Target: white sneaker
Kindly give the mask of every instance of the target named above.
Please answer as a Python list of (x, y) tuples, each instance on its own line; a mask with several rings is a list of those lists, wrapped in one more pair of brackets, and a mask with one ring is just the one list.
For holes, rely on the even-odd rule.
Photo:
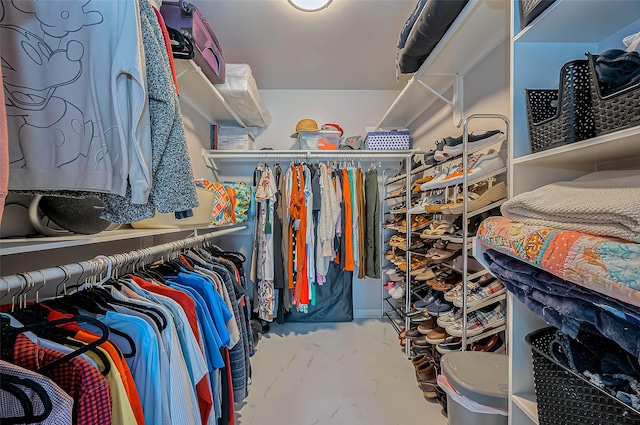
[[(487, 153), (474, 154), (469, 157), (467, 171), (469, 180), (479, 178), (499, 169), (504, 166), (504, 162), (500, 156), (498, 151), (491, 151)], [(441, 178), (435, 179), (421, 186), (421, 190), (436, 189), (456, 185), (462, 183), (464, 175), (463, 165), (461, 162), (451, 173)]]
[[(502, 142), (506, 139), (506, 135), (503, 133), (498, 133), (488, 137), (478, 140), (474, 142), (469, 142), (467, 146), (469, 150), (476, 150), (491, 146), (500, 142)], [(449, 158), (457, 156), (462, 155), (463, 151), (463, 143), (455, 146), (451, 146), (445, 145), (442, 152), (448, 156)], [(478, 133), (473, 133), (471, 134), (475, 135)]]

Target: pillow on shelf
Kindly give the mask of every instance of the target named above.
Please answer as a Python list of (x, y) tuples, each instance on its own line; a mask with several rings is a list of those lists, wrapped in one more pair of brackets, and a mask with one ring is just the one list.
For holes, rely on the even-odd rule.
[(414, 10), (405, 23), (400, 33), (397, 49), (403, 49), (407, 40), (408, 36), (410, 32), (425, 6), (428, 0), (418, 0), (418, 1)]

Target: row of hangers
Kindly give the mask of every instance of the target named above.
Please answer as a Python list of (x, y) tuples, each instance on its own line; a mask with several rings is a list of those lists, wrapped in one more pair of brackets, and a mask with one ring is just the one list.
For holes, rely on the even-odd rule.
[[(57, 285), (55, 298), (39, 300), (37, 295), (40, 288), (47, 284), (42, 271), (42, 283), (36, 294), (36, 300), (33, 304), (21, 299), (17, 304), (13, 299), (9, 315), (25, 325), (21, 327), (12, 326), (10, 318), (5, 315), (0, 316), (0, 352), (4, 359), (12, 358), (13, 349), (18, 334), (30, 332), (39, 337), (71, 347), (73, 351), (35, 371), (39, 373), (44, 373), (69, 360), (90, 351), (102, 362), (100, 371), (104, 376), (110, 372), (109, 361), (98, 347), (108, 340), (110, 333), (120, 336), (129, 346), (118, 345), (124, 358), (136, 356), (136, 347), (132, 338), (125, 333), (104, 324), (92, 316), (83, 313), (102, 315), (116, 306), (122, 306), (148, 316), (162, 332), (168, 325), (165, 316), (156, 308), (118, 300), (111, 294), (109, 287), (120, 289), (128, 283), (123, 277), (131, 274), (165, 283), (165, 276), (185, 271), (194, 271), (193, 265), (185, 254), (190, 250), (197, 252), (204, 250), (213, 256), (225, 258), (233, 262), (236, 267), (241, 267), (246, 258), (242, 253), (223, 250), (207, 241), (198, 247), (179, 241), (172, 246), (180, 249), (169, 252), (156, 262), (152, 263), (153, 253), (150, 248), (109, 257), (99, 256), (96, 260), (108, 262), (106, 276), (99, 279), (97, 263), (90, 271), (84, 282), (80, 283), (83, 273), (75, 284), (69, 285), (71, 275), (64, 266), (59, 266), (65, 274), (64, 279)], [(14, 395), (23, 405), (24, 416), (2, 419), (2, 423), (17, 424), (40, 422), (46, 418), (52, 410), (51, 400), (45, 390), (35, 381), (2, 373), (0, 377), (0, 387)], [(97, 329), (98, 339), (90, 343), (82, 343), (73, 339), (74, 332), (59, 326), (71, 323), (87, 323)], [(18, 384), (33, 390), (42, 403), (43, 411), (36, 412), (23, 391)], [(26, 283), (20, 290), (19, 298), (25, 297), (35, 281), (30, 273), (21, 274)], [(52, 309), (69, 316), (53, 320), (47, 319)]]

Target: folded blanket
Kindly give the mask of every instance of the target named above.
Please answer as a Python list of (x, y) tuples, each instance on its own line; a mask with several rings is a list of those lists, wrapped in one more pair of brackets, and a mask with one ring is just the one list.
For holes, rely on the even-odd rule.
[(614, 341), (628, 352), (634, 355), (636, 359), (640, 358), (640, 328), (637, 321), (637, 308), (585, 288), (580, 287), (522, 261), (490, 249), (484, 252), (484, 261), (488, 263), (490, 272), (500, 280), (510, 292), (532, 311), (548, 323), (575, 339), (581, 329), (588, 330), (589, 326), (594, 327), (603, 336)]
[(506, 217), (529, 225), (546, 226), (603, 236), (610, 236), (640, 243), (640, 170), (618, 170), (614, 171), (602, 171), (588, 174), (572, 181), (560, 182), (541, 187), (533, 191), (520, 194), (504, 203), (501, 208), (502, 214)]

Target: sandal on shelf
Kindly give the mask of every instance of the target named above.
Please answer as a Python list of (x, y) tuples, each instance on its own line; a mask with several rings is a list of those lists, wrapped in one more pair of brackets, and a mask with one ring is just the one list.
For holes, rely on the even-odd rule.
[[(490, 182), (480, 187), (479, 187), (474, 191), (469, 193), (469, 198), (467, 202), (467, 211), (473, 211), (482, 208), (492, 203), (504, 199), (507, 195), (505, 182), (492, 183)], [(462, 214), (463, 210), (463, 202), (459, 202), (448, 207), (451, 214)]]
[(405, 193), (406, 189), (405, 187), (402, 187), (398, 189), (389, 193), (386, 198), (387, 199), (397, 197), (402, 195)]
[(422, 215), (415, 215), (412, 219), (411, 231), (416, 231), (421, 230), (431, 223), (432, 221), (430, 218)]
[(385, 221), (385, 225), (388, 226), (396, 224), (401, 222), (403, 218), (404, 217), (400, 215), (396, 215), (392, 217), (392, 218)]
[(420, 237), (424, 239), (437, 239), (441, 237), (453, 224), (449, 221), (440, 221), (438, 222), (433, 222), (421, 233)]
[(429, 265), (437, 264), (451, 261), (456, 258), (460, 256), (463, 250), (439, 250), (429, 257)]

